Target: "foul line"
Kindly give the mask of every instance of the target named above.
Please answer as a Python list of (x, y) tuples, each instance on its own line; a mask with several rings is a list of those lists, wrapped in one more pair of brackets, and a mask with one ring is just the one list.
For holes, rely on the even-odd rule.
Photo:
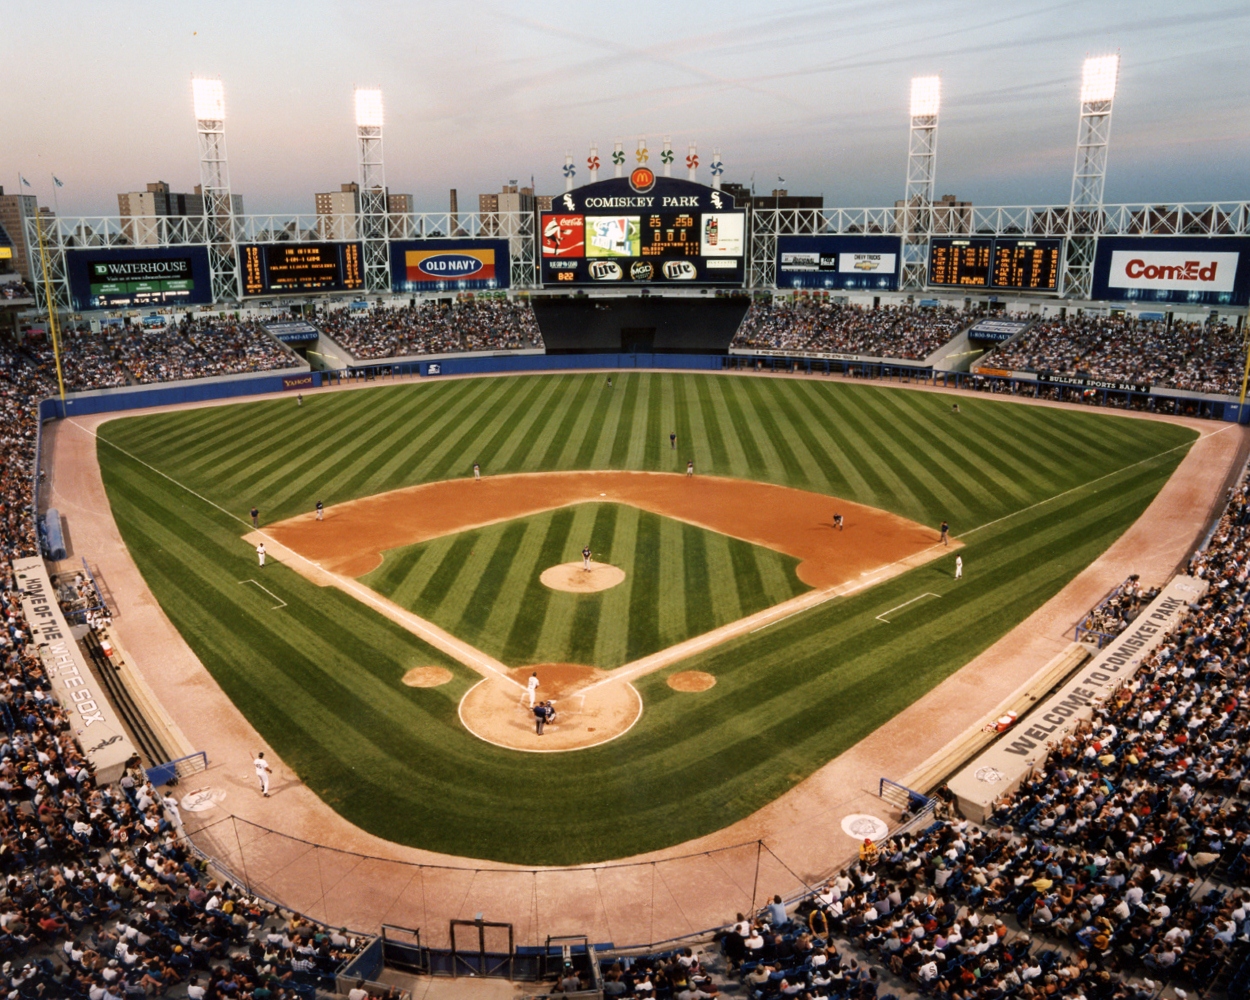
[[(452, 656), (464, 665), (476, 670), (484, 669), (523, 690), (524, 686), (490, 662), (484, 654), (465, 643), (463, 649), (445, 642), (419, 616), (409, 613), (405, 617), (413, 632), (432, 645)], [(324, 570), (313, 561), (285, 545), (258, 527), (255, 532), (285, 550), (317, 572), (334, 578), (338, 586), (351, 591), (355, 596), (388, 617), (382, 603), (373, 592), (350, 579)], [(116, 444), (70, 418), (67, 422), (99, 441), (103, 442), (129, 458), (245, 526), (249, 526), (249, 522), (204, 496)], [(469, 650), (477, 656), (467, 655)]]
[(875, 617), (886, 624), (891, 624), (885, 617), (885, 616), (910, 605), (926, 597), (933, 597), (940, 598), (942, 595), (930, 592), (926, 592), (912, 599), (886, 611)]
[(250, 583), (255, 585), (275, 600), (280, 602), (270, 609), (273, 610), (288, 606), (285, 601), (278, 597), (257, 581), (252, 579), (238, 581), (240, 585)]
[(1231, 424), (1207, 435), (1201, 435), (1197, 440), (1182, 444), (1116, 470), (1050, 497), (968, 530), (960, 533), (957, 537), (961, 538), (1068, 495), (1083, 489), (1128, 470), (1144, 464), (1183, 448), (1191, 448), (1196, 444), (1238, 425)]

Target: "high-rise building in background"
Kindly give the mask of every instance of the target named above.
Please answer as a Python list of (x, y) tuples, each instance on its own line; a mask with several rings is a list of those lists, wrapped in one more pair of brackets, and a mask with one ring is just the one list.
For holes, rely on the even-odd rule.
[[(973, 230), (973, 203), (969, 201), (959, 201), (955, 195), (945, 194), (933, 202), (932, 226), (931, 231), (933, 235), (970, 235)], [(904, 200), (896, 200), (894, 206), (896, 210), (896, 222), (901, 228), (906, 204)]]
[[(201, 185), (196, 185), (192, 193), (173, 192), (167, 182), (158, 181), (146, 184), (146, 190), (121, 193), (117, 196), (123, 231), (133, 245), (159, 245), (163, 237), (161, 226), (157, 219), (171, 217), (203, 217), (204, 203)], [(233, 213), (238, 217), (244, 213), (243, 196), (235, 194), (231, 199)]]
[[(36, 197), (32, 195), (16, 194), (5, 195), (3, 186), (0, 186), (0, 221), (9, 235), (13, 245), (14, 268), (28, 280), (35, 280), (34, 260), (35, 254), (28, 251), (26, 236), (26, 219), (35, 217), (37, 206)], [(43, 213), (45, 217), (51, 217), (55, 214), (44, 208)]]
[[(353, 240), (359, 238), (360, 187), (357, 182), (341, 183), (339, 191), (315, 193), (315, 209), (318, 217), (317, 230), (319, 238), (329, 240)], [(403, 216), (412, 214), (414, 199), (412, 194), (391, 194), (388, 189), (386, 193), (387, 216)], [(392, 237), (404, 234), (403, 221), (399, 219), (392, 219), (388, 228)]]
[(547, 211), (551, 209), (553, 196), (536, 196), (532, 186), (518, 186), (516, 180), (502, 186), (501, 193), (479, 194), (479, 211), (481, 218), (483, 235), (499, 235), (503, 232), (501, 216), (507, 213), (527, 213), (532, 215), (537, 211)]

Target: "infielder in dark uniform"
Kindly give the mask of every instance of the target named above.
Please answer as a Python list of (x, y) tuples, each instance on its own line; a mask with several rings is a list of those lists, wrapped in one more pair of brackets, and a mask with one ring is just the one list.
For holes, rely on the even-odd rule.
[(670, 432), (670, 446), (672, 450), (675, 450), (677, 436), (675, 432)]
[(940, 525), (940, 540), (945, 546), (949, 546), (949, 525), (947, 521), (943, 520)]
[(258, 508), (254, 506), (250, 511), (250, 515), (254, 529), (258, 527), (258, 517), (259, 513)]

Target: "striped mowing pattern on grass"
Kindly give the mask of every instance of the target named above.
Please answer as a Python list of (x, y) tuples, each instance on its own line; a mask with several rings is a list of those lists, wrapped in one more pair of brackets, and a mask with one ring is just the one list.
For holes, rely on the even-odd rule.
[[(722, 828), (775, 798), (962, 666), (1051, 597), (1137, 519), (1183, 456), (1194, 432), (1165, 423), (980, 399), (962, 400), (958, 416), (941, 395), (840, 382), (635, 373), (618, 375), (609, 391), (602, 373), (426, 382), (284, 400), (254, 402), (116, 420), (102, 426), (99, 456), (112, 510), (128, 546), (160, 604), (230, 698), (305, 782), (347, 818), (379, 836), (448, 853), (530, 864), (580, 863), (653, 850)], [(716, 686), (696, 696), (671, 691), (665, 670), (639, 679), (645, 713), (628, 735), (598, 748), (559, 755), (516, 754), (476, 740), (457, 723), (456, 704), (477, 677), (340, 591), (316, 586), (278, 563), (265, 567), (264, 585), (289, 606), (272, 612), (272, 600), (236, 581), (256, 576), (255, 554), (239, 538), (248, 528), (116, 450), (110, 441), (242, 518), (254, 503), (266, 522), (309, 511), (318, 498), (330, 503), (483, 468), (486, 473), (615, 467), (679, 471), (692, 456), (700, 473), (769, 480), (877, 506), (930, 525), (949, 518), (955, 535), (986, 524), (964, 540), (965, 579), (951, 581), (952, 555), (701, 654), (671, 668), (708, 670)], [(463, 614), (502, 645), (506, 662), (533, 660), (558, 625), (574, 662), (592, 662), (601, 637), (594, 602), (581, 601), (559, 622), (512, 567), (560, 562), (583, 541), (573, 508), (497, 527), (478, 578), (416, 562), (429, 600), (467, 587)], [(713, 534), (659, 519), (648, 533), (638, 517), (632, 541), (682, 550), (644, 573), (656, 595), (684, 580), (684, 604), (640, 596), (636, 610), (650, 623), (630, 647), (681, 627), (694, 633), (726, 611), (724, 574), (752, 587), (750, 567), (712, 554)], [(589, 530), (598, 551), (628, 546), (619, 508), (599, 503)], [(426, 664), (447, 666), (455, 680), (439, 689), (409, 689), (399, 682), (406, 668)], [(942, 597), (910, 605), (885, 626), (874, 616), (927, 591)], [(525, 589), (514, 617), (494, 615), (499, 602), (517, 602), (513, 587)]]
[[(798, 559), (759, 546), (629, 506), (609, 503), (585, 503), (389, 551), (379, 568), (361, 579), (364, 584), (511, 666), (551, 662), (577, 662), (610, 669), (784, 601), (809, 589), (795, 575)], [(580, 561), (583, 544), (590, 547), (596, 560), (623, 568), (627, 579), (615, 588), (596, 594), (555, 593), (540, 582), (540, 573), (552, 565)]]

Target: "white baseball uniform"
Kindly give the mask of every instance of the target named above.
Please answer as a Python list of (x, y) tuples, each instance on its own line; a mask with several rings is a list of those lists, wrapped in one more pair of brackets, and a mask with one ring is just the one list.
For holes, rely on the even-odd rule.
[(254, 761), (254, 766), (261, 790), (264, 796), (269, 796), (269, 777), (271, 769), (268, 763), (262, 757), (257, 757)]
[(265, 564), (265, 548), (263, 542), (256, 547), (256, 553), (258, 558), (259, 566), (263, 567)]
[(955, 579), (962, 579), (963, 568), (962, 557), (957, 556), (955, 563), (955, 573), (954, 575)]
[(527, 682), (527, 688), (529, 699), (529, 707), (533, 708), (535, 703), (536, 691), (539, 686), (539, 680), (536, 674), (532, 674)]

